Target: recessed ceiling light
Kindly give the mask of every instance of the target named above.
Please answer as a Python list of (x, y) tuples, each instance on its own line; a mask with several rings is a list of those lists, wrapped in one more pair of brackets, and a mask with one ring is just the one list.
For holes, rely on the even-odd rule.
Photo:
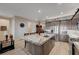
[(38, 13), (41, 13), (41, 10), (38, 10)]

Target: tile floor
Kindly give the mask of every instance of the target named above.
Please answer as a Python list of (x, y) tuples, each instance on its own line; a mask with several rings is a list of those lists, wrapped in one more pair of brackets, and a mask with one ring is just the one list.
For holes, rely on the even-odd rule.
[(69, 55), (69, 47), (68, 43), (64, 42), (55, 42), (55, 46), (54, 47), (50, 53), (50, 55)]
[[(20, 40), (22, 39), (18, 40), (16, 38), (15, 43), (15, 49), (13, 50), (11, 50), (0, 55), (31, 55), (27, 50), (27, 48), (24, 48), (24, 40)], [(69, 55), (69, 47), (68, 43), (64, 42), (55, 42), (55, 45), (53, 49), (51, 50), (50, 55)]]

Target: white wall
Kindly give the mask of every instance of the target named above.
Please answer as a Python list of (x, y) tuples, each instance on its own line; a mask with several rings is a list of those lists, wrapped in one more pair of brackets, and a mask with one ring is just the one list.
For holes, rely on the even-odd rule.
[(15, 39), (15, 17), (14, 17), (8, 21), (10, 22), (9, 25), (10, 23), (9, 28), (10, 26), (9, 30), (9, 34), (12, 34)]
[[(36, 23), (34, 22), (28, 21), (24, 19), (15, 18), (15, 38), (18, 39), (24, 36), (24, 33), (35, 32), (36, 32)], [(20, 27), (20, 23), (24, 23), (25, 25), (25, 27), (23, 28)]]
[[(7, 26), (7, 32), (9, 32), (9, 20), (4, 19), (0, 19), (0, 26)], [(0, 40), (5, 40), (5, 36), (6, 32), (4, 31), (0, 31)]]
[(9, 30), (9, 20), (4, 19), (0, 19), (0, 26), (7, 26), (7, 30)]

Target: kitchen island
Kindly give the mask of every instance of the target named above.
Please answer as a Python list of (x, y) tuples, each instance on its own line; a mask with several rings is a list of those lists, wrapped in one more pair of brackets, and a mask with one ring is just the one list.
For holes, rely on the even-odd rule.
[(53, 47), (54, 47), (55, 41), (54, 43), (55, 39), (55, 34), (44, 34), (44, 33), (39, 35), (37, 34), (28, 35), (24, 37), (25, 43), (25, 48), (27, 48), (30, 53), (34, 55), (45, 55), (49, 54)]
[(78, 46), (77, 42), (79, 42), (79, 31), (75, 30), (69, 30), (67, 34), (69, 35), (69, 44), (70, 50), (69, 51), (70, 55), (75, 55), (76, 51), (75, 47), (76, 48), (78, 48)]
[(79, 41), (77, 42), (73, 42), (74, 44), (75, 55), (79, 55)]

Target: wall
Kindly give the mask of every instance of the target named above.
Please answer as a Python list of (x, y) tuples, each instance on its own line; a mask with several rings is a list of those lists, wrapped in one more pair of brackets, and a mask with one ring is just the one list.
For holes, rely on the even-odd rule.
[(14, 17), (8, 21), (10, 22), (9, 25), (10, 23), (9, 28), (10, 26), (9, 30), (9, 33), (13, 35), (13, 38), (15, 38), (15, 17)]
[[(24, 35), (24, 33), (35, 32), (36, 32), (36, 23), (34, 22), (28, 21), (24, 19), (16, 18), (15, 19), (15, 38), (18, 39), (23, 37)], [(23, 28), (20, 27), (20, 23), (24, 23), (25, 25), (25, 27)]]
[[(0, 26), (7, 26), (7, 30), (9, 33), (9, 20), (4, 19), (0, 19)], [(4, 31), (0, 31), (0, 40), (4, 40), (5, 38), (5, 36), (6, 32)]]
[[(36, 32), (36, 25), (38, 22), (29, 21), (29, 20), (21, 18), (15, 17), (14, 17), (8, 21), (10, 21), (10, 29), (9, 29), (11, 34), (13, 34), (14, 38), (17, 39), (22, 39), (20, 38), (24, 37), (24, 33), (29, 33)], [(22, 23), (26, 24), (25, 25), (25, 27), (21, 28), (20, 25)], [(45, 27), (45, 23), (41, 23), (43, 26), (43, 30)]]
[(4, 19), (0, 19), (0, 26), (7, 26), (7, 30), (9, 30), (9, 20)]

